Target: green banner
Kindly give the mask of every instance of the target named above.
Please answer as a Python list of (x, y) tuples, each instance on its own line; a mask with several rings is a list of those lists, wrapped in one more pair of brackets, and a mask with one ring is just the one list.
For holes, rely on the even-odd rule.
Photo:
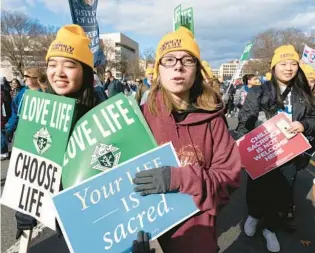
[(247, 44), (242, 55), (240, 59), (241, 62), (244, 61), (248, 60), (250, 58), (250, 54), (253, 44), (254, 43), (249, 42), (251, 43)]
[(177, 6), (174, 10), (174, 19), (173, 17), (174, 31), (175, 31), (180, 27), (182, 22), (181, 21), (182, 16), (181, 11), (181, 5)]
[(182, 11), (181, 24), (188, 29), (194, 34), (194, 20), (193, 9), (192, 7), (187, 9), (186, 9)]
[(174, 31), (175, 31), (181, 26), (183, 26), (190, 30), (194, 35), (194, 19), (193, 8), (191, 7), (187, 9), (183, 10), (181, 8), (181, 4), (174, 9), (174, 16), (173, 20), (174, 26)]
[(14, 143), (14, 147), (22, 149), (34, 154), (39, 155), (56, 163), (62, 165), (64, 153), (67, 146), (68, 139), (72, 124), (72, 118), (75, 111), (75, 100), (61, 96), (54, 95), (35, 91), (27, 90), (24, 95), (22, 108), (19, 119), (19, 124), (15, 134)]
[(64, 162), (62, 174), (62, 185), (65, 188), (75, 185), (101, 172), (107, 171), (121, 163), (156, 147), (157, 144), (136, 102), (133, 98), (127, 98), (124, 94), (119, 94), (109, 99), (96, 107), (83, 116), (77, 123), (70, 137), (67, 150), (64, 157)]
[(59, 192), (64, 153), (67, 147), (68, 140), (72, 126), (75, 109), (76, 101), (73, 99), (40, 92), (27, 90), (24, 95), (20, 112), (18, 126), (15, 135), (6, 181), (1, 200), (2, 204), (6, 205), (20, 212), (30, 215), (55, 231), (56, 217), (52, 200), (52, 196)]

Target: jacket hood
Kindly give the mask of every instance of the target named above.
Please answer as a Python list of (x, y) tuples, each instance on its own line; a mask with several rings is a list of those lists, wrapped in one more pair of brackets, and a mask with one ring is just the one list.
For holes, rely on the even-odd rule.
[[(214, 118), (224, 116), (224, 107), (222, 101), (221, 101), (215, 110), (206, 110), (192, 107), (182, 112), (189, 112), (189, 113), (185, 119), (177, 124), (180, 125), (193, 125), (208, 121)], [(162, 117), (162, 118), (166, 117), (170, 117), (170, 113), (168, 112), (166, 107), (162, 100), (162, 98), (161, 93), (157, 93), (157, 99), (159, 109), (158, 113), (158, 117)]]

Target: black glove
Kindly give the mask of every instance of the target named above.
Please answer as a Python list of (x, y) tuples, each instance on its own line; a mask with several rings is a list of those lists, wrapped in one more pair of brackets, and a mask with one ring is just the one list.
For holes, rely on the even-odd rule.
[(11, 142), (11, 141), (13, 137), (13, 131), (6, 130), (5, 133), (5, 138), (7, 143)]
[(30, 230), (37, 226), (37, 220), (34, 218), (28, 215), (24, 214), (20, 212), (16, 212), (15, 215), (17, 223), (17, 228), (16, 239), (19, 239), (23, 232), (23, 230)]
[(148, 234), (142, 231), (139, 231), (137, 236), (137, 240), (134, 240), (133, 242), (132, 249), (132, 253), (154, 253), (155, 251), (155, 249), (150, 249), (149, 238)]
[(136, 174), (134, 180), (133, 178), (133, 183), (139, 185), (133, 189), (135, 192), (139, 192), (143, 196), (150, 194), (152, 194), (165, 193), (170, 191), (171, 175), (171, 167), (167, 166), (162, 167), (158, 168), (142, 171)]

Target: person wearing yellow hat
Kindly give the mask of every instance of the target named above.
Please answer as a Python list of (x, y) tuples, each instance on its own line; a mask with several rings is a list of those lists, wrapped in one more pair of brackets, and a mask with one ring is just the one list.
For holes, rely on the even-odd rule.
[[(239, 122), (236, 131), (238, 139), (239, 138), (251, 131), (256, 127), (279, 113), (284, 113), (290, 123), (290, 128), (286, 130), (291, 134), (302, 133), (306, 136), (315, 136), (315, 107), (305, 75), (299, 65), (299, 55), (292, 45), (284, 45), (275, 49), (271, 64), (271, 80), (259, 86), (253, 87), (246, 97), (246, 100), (239, 114)], [(257, 179), (253, 180), (248, 176), (246, 193), (247, 199), (248, 217), (244, 225), (244, 231), (247, 236), (253, 236), (256, 232), (258, 222), (262, 219), (263, 235), (265, 237), (267, 249), (271, 252), (280, 252), (280, 244), (276, 234), (281, 228), (281, 224), (286, 224), (287, 227), (294, 228), (292, 217), (294, 217), (293, 188), (298, 168), (301, 170), (305, 160), (310, 159), (305, 156), (301, 156), (288, 162)]]
[(147, 102), (142, 107), (143, 114), (158, 143), (172, 142), (178, 155), (181, 166), (177, 167), (171, 167), (167, 166), (142, 172), (136, 174), (134, 179), (135, 191), (143, 195), (164, 193), (173, 191), (191, 195), (199, 212), (159, 238), (163, 252), (200, 253), (212, 253), (217, 252), (217, 241), (215, 235), (216, 228), (215, 221), (221, 204), (226, 204), (229, 197), (229, 189), (239, 187), (240, 179), (241, 162), (235, 141), (231, 137), (225, 124), (223, 110), (223, 105), (219, 95), (214, 90), (211, 83), (207, 84), (202, 74), (204, 69), (201, 63), (200, 49), (191, 32), (182, 26), (176, 31), (165, 35), (159, 43), (156, 52), (156, 61), (154, 71), (154, 78)]
[(89, 48), (90, 40), (81, 26), (72, 24), (74, 25), (66, 25), (59, 29), (55, 40), (51, 44), (46, 55), (48, 86), (48, 92), (55, 94), (78, 99), (80, 105), (83, 113), (89, 110), (106, 99), (105, 92), (94, 89), (94, 76), (93, 69), (94, 67), (93, 54)]
[(153, 80), (154, 68), (150, 67), (149, 66), (146, 70), (145, 75), (144, 84), (148, 87), (146, 88), (150, 88)]
[[(89, 47), (90, 41), (81, 27), (77, 25), (67, 25), (60, 28), (55, 39), (51, 44), (46, 55), (47, 71), (47, 77), (48, 81), (47, 88), (47, 92), (53, 94), (73, 98), (78, 100), (78, 112), (75, 121), (76, 121), (98, 103), (97, 98), (93, 86), (94, 79), (93, 74), (93, 55)], [(17, 240), (21, 235), (23, 230), (30, 230), (37, 225), (37, 220), (28, 215), (18, 212), (16, 212), (17, 227), (18, 231), (16, 236)], [(37, 79), (38, 75), (37, 71), (28, 71), (24, 76), (29, 79)]]
[(307, 64), (301, 64), (301, 67), (308, 81), (308, 83), (309, 85), (313, 96), (315, 96), (315, 69), (311, 66)]

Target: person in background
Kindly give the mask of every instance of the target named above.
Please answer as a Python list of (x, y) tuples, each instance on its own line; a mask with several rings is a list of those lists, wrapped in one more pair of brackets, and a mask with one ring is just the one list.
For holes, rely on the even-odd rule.
[[(239, 138), (251, 131), (256, 127), (279, 113), (283, 111), (292, 122), (289, 131), (291, 133), (302, 133), (307, 136), (310, 135), (315, 136), (315, 111), (314, 102), (305, 76), (299, 65), (299, 56), (294, 47), (290, 45), (285, 45), (275, 49), (271, 65), (271, 81), (259, 86), (253, 87), (249, 92), (238, 117), (239, 121), (236, 131)], [(293, 188), (297, 172), (301, 165), (297, 158), (288, 162), (257, 179), (253, 180), (248, 176), (247, 181), (246, 198), (247, 202), (248, 216), (244, 226), (244, 231), (246, 235), (250, 237), (254, 236), (259, 220), (263, 219), (263, 236), (265, 237), (267, 249), (271, 252), (280, 252), (280, 244), (276, 234), (285, 223), (292, 207), (293, 195)]]
[(22, 99), (26, 90), (34, 90), (41, 91), (38, 79), (41, 74), (40, 70), (38, 68), (34, 67), (29, 67), (31, 68), (26, 68), (24, 71), (24, 78), (26, 86), (22, 88), (13, 100), (12, 103), (12, 113), (5, 127), (6, 139), (8, 140), (12, 139), (12, 138), (17, 126), (19, 117), (19, 113), (22, 102)]
[(140, 103), (144, 94), (149, 90), (145, 84), (144, 84), (142, 80), (138, 79), (137, 78), (136, 82), (138, 85), (136, 95), (135, 97), (139, 105), (140, 105)]
[(176, 167), (166, 166), (137, 173), (134, 178), (135, 190), (143, 196), (150, 194), (157, 194), (171, 192), (179, 192), (191, 195), (199, 212), (186, 220), (160, 237), (159, 241), (164, 253), (217, 253), (216, 222), (216, 217), (219, 213), (220, 207), (228, 203), (231, 190), (240, 186), (240, 180), (241, 162), (237, 145), (229, 133), (223, 118), (223, 105), (219, 95), (215, 92), (211, 83), (207, 84), (202, 75), (204, 70), (201, 64), (200, 49), (194, 38), (193, 34), (185, 27), (181, 27), (176, 31), (165, 35), (159, 43), (156, 52), (156, 63), (154, 71), (154, 78), (147, 102), (142, 107), (143, 114), (156, 140), (159, 145), (172, 141), (180, 162), (182, 166)]
[(247, 95), (249, 91), (252, 87), (257, 85), (259, 80), (257, 76), (253, 74), (247, 74), (242, 77), (243, 82), (243, 85), (240, 90), (240, 102), (238, 105), (239, 110), (243, 105), (247, 96)]
[(124, 88), (122, 83), (118, 80), (113, 77), (111, 70), (110, 72), (109, 70), (105, 72), (105, 91), (107, 91), (107, 94), (108, 98), (112, 97), (122, 92), (122, 93), (124, 92)]
[(10, 84), (7, 80), (6, 77), (3, 77), (2, 79), (2, 83), (1, 84), (5, 87), (3, 87), (5, 92), (10, 94), (11, 90), (11, 88)]
[(145, 75), (145, 79), (143, 81), (144, 84), (149, 90), (152, 84), (153, 78), (154, 69), (150, 67), (149, 66), (146, 70)]
[(315, 69), (311, 66), (307, 64), (302, 64), (301, 67), (308, 81), (309, 86), (311, 90), (313, 96), (315, 97)]
[(38, 79), (38, 82), (42, 91), (43, 92), (47, 92), (48, 86), (48, 82), (46, 73), (41, 73)]
[(4, 85), (2, 83), (1, 85), (1, 160), (4, 160), (9, 158), (8, 143), (6, 140), (5, 133), (5, 126), (7, 122), (8, 118), (7, 112), (10, 108), (10, 104), (7, 102), (6, 102), (4, 89)]
[(13, 101), (14, 99), (20, 91), (22, 88), (22, 86), (19, 80), (15, 78), (11, 81), (11, 97)]
[(104, 89), (104, 87), (99, 77), (96, 72), (95, 70), (93, 73), (94, 81), (93, 83), (95, 96), (96, 98), (96, 103), (97, 105), (108, 99), (108, 97)]

